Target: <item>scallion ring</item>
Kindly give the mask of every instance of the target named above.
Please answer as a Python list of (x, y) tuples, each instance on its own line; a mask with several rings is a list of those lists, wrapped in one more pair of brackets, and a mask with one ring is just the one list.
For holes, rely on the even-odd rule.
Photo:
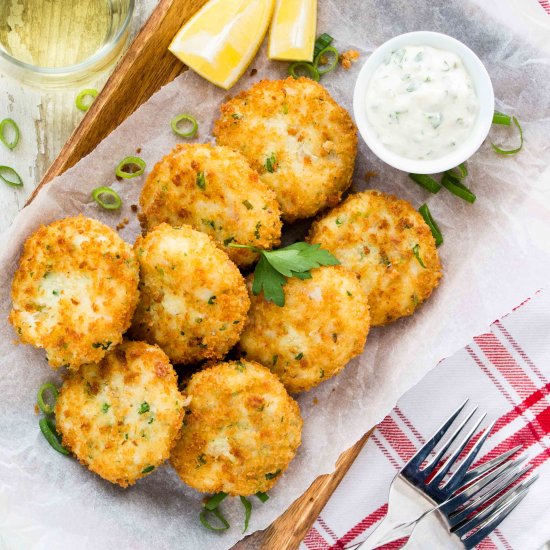
[[(92, 104), (99, 93), (97, 89), (83, 89), (77, 96), (75, 101), (76, 107), (80, 110), (84, 112), (88, 110)], [(86, 98), (91, 98), (91, 100), (86, 100)]]
[(334, 41), (333, 37), (326, 33), (322, 33), (316, 40), (314, 47), (314, 52), (313, 59), (315, 59), (321, 51), (328, 47)]
[(520, 136), (520, 145), (516, 148), (510, 150), (506, 150), (501, 148), (493, 143), (491, 143), (493, 149), (497, 154), (504, 155), (513, 155), (518, 153), (522, 149), (524, 140), (523, 139), (523, 132), (521, 127), (516, 117), (513, 115), (512, 120), (515, 126), (518, 128)]
[(440, 246), (443, 242), (443, 237), (438, 225), (435, 220), (434, 220), (427, 204), (423, 204), (419, 209), (419, 212), (430, 229), (435, 241), (436, 246)]
[[(19, 128), (17, 124), (14, 120), (10, 118), (5, 118), (0, 123), (0, 140), (8, 149), (13, 150), (17, 145), (19, 141), (20, 137), (20, 132)], [(6, 129), (10, 129), (13, 136), (11, 140), (5, 136)]]
[(92, 191), (92, 198), (103, 208), (107, 210), (116, 210), (120, 208), (122, 204), (122, 201), (118, 193), (109, 187), (102, 186), (97, 188)]
[[(182, 114), (175, 117), (171, 120), (171, 127), (174, 133), (179, 136), (185, 138), (191, 138), (195, 137), (198, 131), (198, 123), (196, 119), (192, 116), (187, 114)], [(184, 121), (191, 124), (191, 128), (187, 131), (182, 131), (179, 126), (180, 123)]]
[(23, 182), (19, 174), (12, 168), (8, 166), (0, 166), (0, 179), (9, 186), (18, 188), (23, 187)]
[(214, 509), (218, 508), (219, 504), (227, 497), (227, 493), (223, 492), (219, 492), (209, 499), (204, 506), (205, 509), (209, 511), (213, 511)]
[[(313, 64), (317, 70), (320, 76), (322, 76), (332, 71), (337, 67), (339, 58), (339, 53), (337, 49), (332, 46), (328, 46), (319, 53), (316, 57)], [(329, 62), (325, 62), (325, 58), (327, 58)]]
[[(206, 528), (212, 531), (224, 531), (230, 528), (229, 524), (218, 508), (211, 510), (207, 510), (205, 507), (199, 515), (200, 523)], [(212, 514), (216, 516), (221, 523), (223, 527), (217, 527), (212, 525), (208, 520), (208, 514)]]
[(510, 116), (500, 112), (496, 111), (494, 111), (493, 121), (493, 124), (510, 126), (511, 122), (511, 118)]
[[(290, 75), (296, 80), (302, 76), (309, 78), (314, 81), (319, 82), (320, 78), (320, 74), (316, 67), (312, 64), (307, 62), (295, 62), (290, 65), (288, 71)], [(297, 70), (304, 71), (306, 72), (303, 74), (298, 74)]]
[[(55, 405), (59, 394), (57, 387), (51, 383), (44, 383), (40, 388), (37, 395), (37, 404), (41, 411), (45, 414), (53, 414)], [(43, 395), (47, 392), (51, 393), (51, 398), (52, 404), (47, 403)]]
[(474, 203), (476, 199), (476, 195), (469, 190), (456, 176), (449, 172), (445, 172), (442, 177), (441, 184), (443, 186), (452, 193), (457, 196), (470, 203)]
[(410, 179), (411, 179), (416, 183), (422, 187), (435, 194), (441, 189), (441, 184), (434, 179), (430, 176), (425, 174), (409, 174)]
[(39, 420), (39, 426), (42, 433), (50, 445), (57, 451), (62, 454), (66, 455), (70, 454), (68, 450), (64, 447), (61, 442), (61, 438), (58, 433), (54, 424), (49, 418), (45, 417)]
[(451, 174), (461, 180), (466, 178), (468, 175), (468, 169), (466, 163), (467, 162), (462, 163), (456, 167), (448, 171), (451, 173)]
[[(121, 160), (115, 170), (116, 176), (127, 179), (137, 177), (143, 174), (146, 168), (146, 164), (144, 160), (139, 157), (133, 156), (129, 156)], [(137, 170), (132, 169), (137, 166)]]
[(243, 533), (245, 533), (248, 529), (250, 519), (252, 510), (252, 506), (250, 502), (246, 497), (242, 496), (240, 496), (240, 500), (245, 510), (245, 517)]
[(262, 503), (265, 503), (268, 499), (269, 501), (269, 496), (267, 493), (263, 492), (258, 492), (257, 491), (256, 496)]

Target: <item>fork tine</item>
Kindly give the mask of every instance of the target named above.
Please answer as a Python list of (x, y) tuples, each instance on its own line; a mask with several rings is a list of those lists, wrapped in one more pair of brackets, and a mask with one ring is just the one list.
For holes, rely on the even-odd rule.
[(459, 407), (445, 422), (438, 430), (419, 450), (408, 462), (403, 469), (403, 471), (411, 471), (416, 473), (425, 459), (432, 451), (437, 444), (446, 433), (451, 425), (462, 411), (468, 402), (467, 398)]
[(474, 425), (459, 445), (446, 461), (430, 482), (431, 485), (438, 486), (465, 448), (474, 436), (481, 423), (487, 414), (484, 414)]
[(464, 478), (466, 473), (478, 454), (492, 430), (494, 426), (495, 422), (492, 422), (485, 430), (482, 435), (466, 456), (461, 462), (459, 466), (446, 483), (445, 483), (444, 488), (451, 494), (462, 485), (464, 484)]
[(499, 465), (523, 448), (522, 444), (486, 462), (475, 468), (468, 471), (464, 476), (460, 484), (462, 486), (466, 485), (472, 481), (477, 479), (486, 472)]
[(480, 542), (489, 534), (506, 518), (528, 493), (528, 487), (514, 497), (481, 524), (480, 529), (462, 541), (466, 548), (468, 550), (475, 547)]
[[(484, 502), (486, 502), (505, 489), (510, 487), (516, 480), (520, 478), (532, 468), (532, 466), (527, 466), (522, 469), (505, 472), (489, 485), (482, 489), (475, 495), (472, 502), (458, 512), (452, 514), (448, 519), (450, 525), (452, 530), (457, 530), (462, 528), (461, 523), (466, 520), (468, 516)], [(510, 492), (506, 491), (498, 500)], [(528, 482), (524, 482), (517, 487), (520, 487)]]
[(501, 475), (505, 475), (507, 471), (514, 469), (518, 463), (510, 462), (502, 464), (473, 483), (468, 487), (442, 504), (441, 504), (439, 509), (448, 517), (461, 506), (471, 499), (492, 482)]

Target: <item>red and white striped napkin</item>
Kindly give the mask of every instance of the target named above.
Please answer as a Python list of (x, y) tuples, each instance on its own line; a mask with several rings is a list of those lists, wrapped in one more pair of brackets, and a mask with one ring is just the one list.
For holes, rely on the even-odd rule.
[[(470, 398), (469, 409), (475, 404), (488, 413), (486, 423), (497, 418), (496, 425), (481, 452), (483, 456), (478, 462), (487, 460), (520, 444), (524, 446), (523, 454), (532, 468), (540, 477), (524, 500), (493, 534), (477, 547), (482, 549), (537, 550), (550, 538), (550, 289), (526, 301), (507, 316), (493, 324), (487, 332), (478, 336), (467, 346), (449, 358), (444, 360), (419, 383), (401, 398), (397, 405), (378, 427), (302, 543), (301, 550), (341, 549), (364, 539), (384, 516), (387, 509), (387, 495), (392, 478), (445, 419), (466, 397)], [(385, 545), (384, 549), (400, 548), (402, 541)]]

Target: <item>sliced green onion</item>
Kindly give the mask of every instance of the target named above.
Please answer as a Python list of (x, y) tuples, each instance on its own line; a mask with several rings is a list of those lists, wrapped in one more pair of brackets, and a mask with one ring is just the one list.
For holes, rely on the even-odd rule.
[(476, 198), (475, 194), (470, 191), (456, 176), (449, 172), (445, 172), (442, 177), (441, 184), (448, 190), (455, 195), (470, 203), (475, 203)]
[(422, 187), (435, 194), (441, 189), (441, 184), (434, 179), (430, 176), (425, 174), (409, 174), (409, 177), (416, 183)]
[[(315, 57), (313, 65), (317, 70), (320, 76), (322, 76), (334, 70), (338, 63), (339, 57), (339, 53), (337, 49), (332, 46), (329, 46), (325, 48)], [(329, 61), (325, 63), (321, 63), (324, 56), (328, 56), (329, 57)], [(330, 60), (331, 56), (333, 60)]]
[(243, 533), (245, 533), (248, 529), (250, 519), (252, 510), (252, 506), (249, 500), (245, 497), (244, 496), (240, 496), (241, 503), (243, 504), (245, 511), (245, 517)]
[(333, 37), (326, 33), (322, 33), (316, 40), (314, 48), (314, 53), (313, 58), (315, 59), (319, 54), (323, 50), (329, 46), (333, 41)]
[[(144, 160), (139, 157), (133, 156), (129, 156), (122, 159), (116, 168), (115, 172), (116, 176), (127, 179), (137, 177), (143, 174), (146, 168), (146, 164)], [(138, 169), (134, 171), (132, 167), (137, 167)]]
[(511, 118), (510, 116), (500, 112), (494, 110), (493, 123), (494, 124), (510, 126), (511, 122)]
[(441, 232), (436, 222), (433, 218), (427, 204), (423, 204), (419, 209), (419, 212), (430, 229), (434, 238), (436, 246), (440, 246), (443, 242), (443, 237)]
[(468, 170), (467, 166), (465, 162), (462, 163), (456, 167), (451, 169), (452, 170), (448, 170), (452, 175), (461, 180), (466, 178), (468, 175)]
[(0, 166), (0, 179), (5, 183), (10, 186), (20, 188), (18, 187), (23, 187), (23, 182), (19, 174), (12, 168), (8, 166)]
[(504, 155), (510, 155), (517, 154), (522, 149), (523, 145), (523, 134), (522, 129), (516, 117), (513, 115), (512, 120), (515, 126), (518, 128), (520, 136), (520, 144), (517, 148), (509, 150), (505, 150), (501, 148), (493, 143), (491, 143), (493, 149), (497, 154)]
[[(320, 74), (316, 67), (312, 64), (307, 62), (295, 62), (290, 65), (288, 71), (291, 76), (295, 79), (299, 79), (301, 75), (309, 78), (319, 83), (320, 78)], [(305, 74), (298, 74), (296, 70), (305, 71)]]
[(262, 503), (265, 503), (268, 499), (269, 501), (269, 496), (267, 493), (263, 492), (258, 492), (257, 491), (256, 496)]
[[(205, 509), (199, 514), (199, 518), (202, 525), (206, 528), (212, 531), (224, 531), (230, 528), (229, 524), (217, 507), (213, 510), (209, 510)], [(222, 527), (218, 527), (214, 526), (209, 522), (207, 517), (209, 513), (215, 515), (222, 524)]]
[[(185, 138), (194, 138), (198, 131), (198, 123), (196, 119), (192, 116), (187, 114), (182, 114), (175, 117), (171, 120), (171, 127), (174, 133), (179, 136)], [(191, 124), (190, 130), (186, 131), (180, 130), (179, 124), (184, 121)]]
[(143, 469), (141, 473), (144, 474), (151, 472), (155, 469), (155, 466), (151, 465), (149, 465), (144, 468)]
[[(10, 118), (5, 118), (0, 123), (0, 140), (7, 148), (11, 150), (15, 148), (19, 142), (20, 136), (20, 131), (18, 126), (14, 120)], [(5, 131), (6, 128), (11, 128), (13, 132), (13, 138), (10, 142), (7, 137), (6, 139)]]
[(420, 255), (420, 248), (419, 244), (416, 244), (413, 248), (413, 253), (419, 264), (425, 269), (426, 267)]
[(103, 208), (107, 210), (116, 210), (120, 208), (122, 204), (122, 201), (118, 193), (109, 187), (102, 186), (97, 188), (92, 191), (92, 198)]
[(205, 509), (209, 511), (214, 511), (219, 505), (227, 496), (227, 493), (223, 492), (219, 492), (209, 499), (204, 506)]
[(60, 453), (65, 455), (69, 455), (69, 451), (62, 445), (60, 435), (59, 435), (53, 422), (49, 418), (45, 417), (39, 420), (39, 426), (42, 433), (48, 442), (54, 449)]
[[(37, 403), (41, 411), (45, 414), (53, 414), (54, 410), (55, 404), (57, 400), (59, 393), (56, 386), (51, 383), (44, 383), (40, 388), (37, 395)], [(50, 406), (44, 399), (44, 394), (48, 391), (51, 395), (51, 399), (53, 402)]]
[[(87, 111), (90, 107), (99, 93), (97, 89), (83, 89), (77, 96), (75, 102), (77, 108), (82, 111)], [(85, 101), (86, 98), (91, 98), (91, 101)]]

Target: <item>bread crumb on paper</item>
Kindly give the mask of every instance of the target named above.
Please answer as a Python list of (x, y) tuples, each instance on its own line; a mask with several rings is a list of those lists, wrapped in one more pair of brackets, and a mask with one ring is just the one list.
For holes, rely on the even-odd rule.
[(342, 53), (340, 57), (340, 61), (343, 68), (347, 70), (351, 68), (352, 64), (358, 61), (360, 54), (357, 50), (351, 49)]

